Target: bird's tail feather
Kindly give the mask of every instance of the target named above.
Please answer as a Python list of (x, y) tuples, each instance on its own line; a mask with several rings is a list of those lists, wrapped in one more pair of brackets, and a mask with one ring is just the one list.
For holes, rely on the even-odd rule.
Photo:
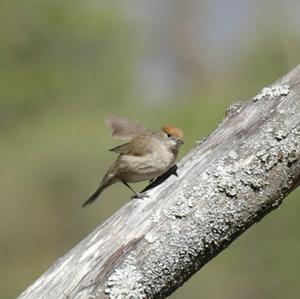
[(114, 175), (114, 172), (115, 162), (111, 167), (106, 173), (103, 178), (100, 184), (100, 185), (95, 192), (91, 194), (87, 200), (82, 204), (82, 207), (84, 207), (88, 205), (93, 203), (98, 197), (102, 192), (105, 189), (109, 186), (117, 182), (117, 180)]
[(87, 200), (83, 202), (82, 207), (84, 207), (88, 205), (93, 203), (98, 197), (101, 193), (107, 186), (106, 186), (102, 184), (101, 184), (95, 192), (91, 194)]

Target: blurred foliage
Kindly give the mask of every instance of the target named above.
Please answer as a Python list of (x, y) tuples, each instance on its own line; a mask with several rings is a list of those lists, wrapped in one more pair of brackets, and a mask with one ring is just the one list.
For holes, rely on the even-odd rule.
[[(0, 278), (0, 298), (14, 298), (42, 273), (60, 256), (72, 247), (98, 224), (102, 222), (127, 201), (130, 193), (122, 186), (115, 185), (104, 193), (101, 199), (92, 207), (82, 210), (79, 205), (95, 187), (115, 156), (106, 150), (115, 144), (103, 122), (104, 115), (114, 113), (136, 119), (153, 129), (159, 129), (164, 122), (174, 122), (185, 130), (185, 145), (181, 154), (187, 153), (197, 140), (209, 134), (222, 119), (226, 108), (232, 101), (250, 98), (261, 88), (280, 77), (297, 63), (300, 46), (299, 32), (272, 24), (267, 29), (251, 33), (240, 48), (239, 60), (233, 60), (228, 66), (229, 71), (217, 75), (207, 74), (210, 64), (191, 73), (193, 83), (178, 93), (154, 103), (144, 102), (136, 92), (134, 75), (137, 62), (144, 54), (145, 49), (140, 44), (145, 37), (122, 5), (116, 1), (73, 1), (1, 0), (0, 5), (0, 181), (2, 204), (0, 222)], [(293, 193), (287, 203), (233, 243), (231, 247), (210, 263), (171, 297), (175, 298), (218, 298), (298, 298), (300, 291), (298, 280), (300, 273), (300, 242), (298, 234), (300, 202), (295, 199), (300, 196), (298, 191)], [(269, 24), (266, 17), (258, 27)], [(182, 66), (188, 78), (188, 67)], [(136, 189), (145, 185), (140, 183)]]
[(82, 1), (37, 1), (31, 0), (26, 2), (12, 1), (5, 1), (0, 3), (0, 12), (1, 22), (4, 26), (0, 26), (0, 57), (1, 102), (1, 123), (14, 120), (14, 117), (32, 117), (33, 109), (37, 114), (56, 103), (82, 102), (83, 98), (88, 97), (90, 101), (102, 98), (102, 104), (108, 104), (110, 100), (122, 94), (126, 97), (131, 50), (133, 44), (132, 35), (128, 35), (128, 22), (122, 16), (118, 10), (111, 6), (100, 9), (93, 9)]

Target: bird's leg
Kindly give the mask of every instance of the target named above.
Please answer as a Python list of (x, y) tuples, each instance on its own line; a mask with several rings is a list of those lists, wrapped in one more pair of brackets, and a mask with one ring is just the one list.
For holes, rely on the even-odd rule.
[(137, 198), (142, 198), (147, 196), (140, 194), (142, 193), (137, 193), (127, 182), (123, 181), (121, 181), (124, 185), (128, 187), (134, 194), (134, 196), (132, 196), (132, 199)]
[(140, 195), (139, 194), (135, 192), (135, 191), (127, 182), (123, 181), (121, 182), (130, 189), (135, 195), (136, 196)]

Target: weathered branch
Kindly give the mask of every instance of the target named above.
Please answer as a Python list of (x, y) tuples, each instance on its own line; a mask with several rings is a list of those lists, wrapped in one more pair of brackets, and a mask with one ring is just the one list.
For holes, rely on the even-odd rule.
[(230, 106), (223, 122), (204, 142), (200, 143), (185, 157), (178, 163), (177, 176), (172, 175), (166, 178), (164, 182), (147, 191), (149, 198), (130, 201), (58, 261), (19, 297), (25, 299), (94, 298), (163, 298), (170, 294), (205, 264), (233, 241), (239, 235), (269, 212), (279, 206), (286, 195), (298, 186), (300, 178), (300, 66), (299, 66), (268, 89), (264, 89), (257, 96), (246, 103)]

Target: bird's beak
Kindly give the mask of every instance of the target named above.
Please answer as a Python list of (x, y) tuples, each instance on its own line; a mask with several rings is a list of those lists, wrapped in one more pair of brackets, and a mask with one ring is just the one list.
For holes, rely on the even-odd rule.
[(178, 146), (179, 145), (183, 145), (184, 144), (183, 140), (179, 139), (177, 141)]

